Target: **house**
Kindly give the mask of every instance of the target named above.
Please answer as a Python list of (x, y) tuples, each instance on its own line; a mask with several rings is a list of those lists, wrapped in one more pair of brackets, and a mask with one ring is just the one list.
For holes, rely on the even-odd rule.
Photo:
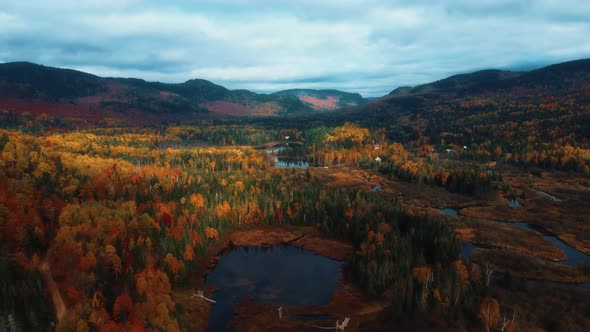
[(380, 144), (374, 144), (373, 147), (374, 150), (380, 150), (381, 148)]
[(381, 162), (381, 158), (380, 157), (376, 157), (374, 160), (377, 162)]

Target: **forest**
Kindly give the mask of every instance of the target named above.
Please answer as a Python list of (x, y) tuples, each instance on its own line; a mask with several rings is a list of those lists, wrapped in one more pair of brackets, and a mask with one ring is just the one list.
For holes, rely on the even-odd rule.
[[(6, 130), (1, 133), (2, 160), (1, 213), (3, 304), (4, 320), (24, 330), (48, 329), (55, 313), (44, 286), (43, 266), (50, 266), (52, 275), (68, 309), (55, 328), (59, 331), (98, 329), (103, 330), (179, 330), (170, 289), (185, 286), (195, 267), (196, 257), (205, 255), (208, 246), (233, 226), (245, 224), (269, 224), (318, 225), (325, 235), (352, 241), (358, 250), (352, 262), (357, 280), (372, 295), (393, 287), (402, 289), (405, 295), (396, 296), (392, 308), (399, 311), (432, 310), (470, 303), (481, 293), (484, 286), (478, 267), (462, 261), (459, 255), (459, 243), (448, 226), (423, 216), (415, 216), (383, 200), (379, 195), (348, 190), (328, 190), (309, 173), (275, 169), (265, 152), (246, 146), (279, 139), (286, 130), (268, 131), (247, 127), (222, 126), (218, 127), (171, 127), (164, 130), (142, 130), (132, 133), (110, 128), (62, 133), (36, 135)], [(371, 167), (362, 153), (343, 149), (354, 146), (360, 148), (372, 140), (365, 130), (348, 125), (337, 129), (317, 145), (309, 140), (310, 156), (319, 163), (357, 163)], [(194, 146), (205, 137), (221, 142), (221, 146)], [(392, 146), (391, 155), (402, 155), (401, 151)], [(407, 179), (419, 178), (409, 169)], [(313, 134), (294, 132), (295, 137)]]
[[(313, 105), (335, 106), (334, 90), (308, 92), (306, 105), (289, 90), (275, 96), (228, 89), (197, 79), (176, 85), (122, 79), (105, 79), (77, 72), (75, 91), (58, 69), (47, 72), (60, 86), (24, 80), (5, 93), (38, 91), (41, 97), (32, 104), (27, 95), (8, 96), (0, 105), (0, 331), (205, 331), (212, 306), (191, 298), (195, 289), (204, 289), (206, 296), (215, 297), (221, 290), (203, 287), (205, 278), (233, 246), (293, 245), (344, 262), (338, 290), (325, 306), (289, 307), (291, 313), (311, 311), (330, 318), (343, 313), (352, 315), (350, 330), (365, 331), (425, 330), (430, 331), (582, 331), (590, 329), (588, 290), (590, 283), (590, 160), (588, 84), (570, 72), (590, 62), (586, 61), (516, 75), (482, 72), (450, 78), (423, 86), (396, 89), (385, 97), (330, 112), (319, 112)], [(246, 301), (235, 306), (235, 320), (243, 331), (269, 330), (308, 331), (310, 325), (292, 317), (278, 322), (269, 318), (275, 307)], [(214, 111), (235, 102), (251, 113), (224, 117)], [(125, 85), (124, 93), (114, 88), (113, 82)], [(144, 111), (123, 111), (131, 104)], [(560, 82), (553, 77), (576, 77)], [(192, 94), (195, 86), (205, 95)], [(175, 107), (164, 105), (162, 95)], [(190, 114), (181, 110), (190, 103)]]
[[(489, 271), (460, 254), (461, 241), (448, 224), (428, 214), (411, 211), (397, 198), (392, 201), (378, 192), (344, 188), (330, 188), (314, 173), (314, 168), (349, 167), (374, 171), (392, 180), (442, 188), (450, 192), (468, 195), (482, 195), (500, 188), (503, 178), (480, 164), (461, 166), (461, 160), (472, 160), (467, 152), (457, 155), (436, 151), (433, 145), (425, 144), (416, 149), (388, 140), (383, 130), (374, 131), (352, 123), (334, 127), (319, 127), (302, 131), (295, 128), (268, 129), (258, 125), (175, 126), (155, 128), (103, 128), (33, 132), (27, 130), (32, 124), (1, 130), (0, 218), (2, 293), (2, 325), (14, 330), (101, 331), (176, 331), (185, 329), (180, 325), (172, 290), (188, 288), (210, 246), (226, 233), (247, 225), (292, 225), (317, 227), (325, 237), (352, 242), (355, 252), (350, 262), (354, 281), (370, 296), (394, 292), (387, 310), (393, 314), (460, 313), (468, 326), (482, 324), (487, 328), (503, 323), (502, 331), (509, 331), (514, 322), (491, 295), (494, 291)], [(313, 167), (306, 169), (275, 168), (273, 159), (261, 148), (269, 144), (284, 144), (288, 135), (297, 154), (309, 160)], [(558, 157), (552, 167), (564, 167), (580, 153), (565, 149), (566, 157)], [(492, 151), (487, 160), (514, 162)], [(530, 156), (522, 159), (532, 163), (540, 159)], [(61, 295), (61, 306), (56, 305), (56, 293)]]

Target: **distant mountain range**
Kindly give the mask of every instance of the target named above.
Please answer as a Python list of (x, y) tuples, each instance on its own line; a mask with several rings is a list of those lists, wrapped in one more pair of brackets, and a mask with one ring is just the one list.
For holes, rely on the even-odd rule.
[[(540, 115), (530, 111), (516, 118), (507, 114), (519, 111), (525, 103), (533, 105), (574, 102), (576, 110), (590, 104), (590, 58), (553, 65), (526, 72), (487, 70), (453, 76), (431, 83), (410, 87), (399, 87), (384, 97), (368, 100), (358, 94), (332, 90), (292, 89), (269, 94), (259, 94), (246, 90), (230, 90), (203, 79), (195, 79), (176, 84), (153, 82), (130, 78), (105, 78), (73, 70), (49, 67), (26, 62), (0, 63), (0, 112), (10, 110), (38, 115), (44, 113), (55, 117), (76, 118), (97, 122), (103, 119), (123, 120), (129, 124), (148, 124), (154, 122), (214, 118), (224, 116), (273, 116), (300, 115), (336, 118), (390, 124), (392, 128), (399, 129), (399, 135), (415, 135), (411, 128), (417, 124), (436, 135), (440, 135), (453, 126), (480, 125), (477, 121), (469, 122), (477, 114), (495, 109), (497, 121), (520, 121), (532, 119)], [(580, 124), (584, 129), (589, 125)]]
[(74, 70), (49, 67), (26, 62), (0, 63), (0, 109), (38, 114), (45, 113), (57, 116), (96, 119), (103, 117), (132, 120), (136, 122), (147, 122), (162, 119), (178, 120), (229, 115), (234, 116), (265, 116), (307, 113), (337, 109), (344, 106), (354, 106), (363, 104), (367, 101), (359, 95), (333, 90), (288, 90), (270, 94), (259, 94), (246, 90), (230, 90), (203, 79), (195, 79), (177, 84), (152, 82), (131, 78), (104, 78)]
[(324, 90), (302, 89), (291, 89), (277, 92), (272, 95), (279, 96), (295, 96), (305, 104), (315, 110), (320, 111), (335, 110), (341, 108), (358, 106), (366, 104), (369, 100), (364, 98), (358, 93), (349, 93), (336, 90)]
[(456, 75), (431, 83), (410, 87), (400, 87), (383, 97), (372, 101), (363, 107), (345, 112), (339, 112), (344, 116), (369, 123), (387, 124), (394, 139), (402, 141), (414, 140), (421, 135), (426, 135), (436, 141), (463, 145), (472, 143), (474, 137), (521, 144), (530, 141), (529, 135), (544, 137), (543, 141), (553, 141), (558, 139), (589, 142), (590, 136), (590, 59), (582, 59), (548, 66), (540, 69), (524, 72), (493, 70), (485, 70), (467, 74)]
[(506, 92), (515, 88), (532, 89), (559, 89), (567, 87), (575, 88), (586, 83), (590, 75), (590, 59), (581, 59), (552, 65), (532, 71), (520, 72), (496, 70), (484, 70), (466, 74), (455, 75), (438, 81), (413, 87), (401, 87), (396, 89), (388, 95), (393, 96), (426, 95), (433, 93), (451, 93), (456, 96), (495, 92)]

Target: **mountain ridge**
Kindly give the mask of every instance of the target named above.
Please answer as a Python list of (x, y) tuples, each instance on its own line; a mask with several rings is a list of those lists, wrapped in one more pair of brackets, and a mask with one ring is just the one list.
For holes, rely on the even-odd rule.
[(238, 116), (266, 116), (282, 114), (311, 112), (311, 108), (303, 104), (298, 98), (287, 95), (260, 94), (246, 90), (232, 90), (203, 79), (191, 79), (181, 83), (172, 83), (152, 82), (136, 78), (125, 78), (103, 77), (71, 69), (58, 68), (25, 62), (0, 63), (0, 108), (8, 108), (18, 111), (41, 112), (50, 113), (66, 104), (74, 112), (88, 117), (88, 112), (102, 112), (107, 116), (125, 118), (125, 110), (131, 110), (149, 115), (147, 118), (155, 118), (172, 117), (178, 119), (229, 115)]
[(348, 93), (336, 90), (320, 90), (298, 89), (309, 96), (296, 96), (289, 90), (279, 91), (275, 93), (263, 94), (243, 89), (232, 90), (204, 79), (196, 78), (180, 83), (167, 83), (136, 78), (103, 77), (72, 69), (52, 67), (24, 61), (0, 64), (0, 96), (5, 102), (0, 107), (36, 112), (44, 110), (33, 109), (32, 105), (47, 104), (44, 111), (51, 112), (62, 104), (79, 108), (78, 113), (103, 111), (105, 115), (113, 116), (112, 112), (121, 115), (127, 110), (133, 110), (140, 113), (145, 112), (152, 118), (165, 116), (183, 119), (192, 117), (227, 116), (267, 116), (306, 113), (317, 111), (334, 110), (341, 107), (365, 104), (367, 100), (358, 94)]
[[(590, 58), (585, 58), (563, 62), (528, 71), (516, 71), (493, 69), (485, 69), (472, 72), (453, 75), (445, 78), (428, 83), (412, 86), (399, 87), (390, 92), (387, 96), (405, 94), (418, 94), (436, 91), (447, 91), (456, 88), (489, 90), (492, 89), (506, 89), (525, 84), (551, 84), (553, 80), (559, 80), (563, 79), (563, 75), (587, 72), (584, 77), (590, 77)], [(465, 86), (458, 86), (461, 82)]]
[(351, 119), (368, 124), (387, 124), (390, 138), (403, 142), (410, 142), (424, 135), (434, 144), (454, 144), (458, 146), (469, 146), (473, 144), (494, 144), (520, 150), (535, 142), (553, 142), (559, 144), (566, 141), (584, 144), (590, 143), (590, 59), (579, 59), (524, 72), (486, 70), (465, 74), (454, 75), (434, 82), (411, 87), (399, 87), (387, 95), (372, 101), (359, 109), (350, 110), (346, 115)]
[[(65, 69), (24, 62), (13, 62), (0, 64), (0, 111), (28, 112), (34, 115), (47, 114), (56, 117), (90, 119), (112, 118), (127, 124), (148, 124), (161, 122), (216, 118), (228, 116), (272, 116), (303, 115), (320, 119), (326, 111), (341, 110), (337, 112), (329, 112), (329, 119), (385, 122), (395, 124), (401, 117), (411, 115), (427, 122), (433, 119), (455, 121), (455, 117), (470, 115), (463, 112), (464, 106), (482, 98), (486, 103), (507, 105), (529, 102), (539, 105), (557, 100), (564, 103), (567, 99), (580, 100), (582, 105), (587, 102), (585, 94), (590, 87), (590, 59), (580, 59), (552, 65), (529, 71), (510, 71), (491, 69), (456, 75), (432, 82), (411, 87), (399, 87), (381, 98), (363, 98), (359, 93), (351, 93), (330, 89), (290, 89), (267, 94), (260, 94), (244, 89), (231, 90), (204, 79), (191, 79), (181, 83), (150, 82), (142, 79), (103, 77), (71, 69)], [(446, 109), (449, 113), (445, 119), (439, 119), (439, 114), (432, 110)], [(480, 108), (472, 108), (471, 112), (480, 112)]]
[(347, 107), (361, 106), (367, 103), (368, 99), (364, 98), (358, 93), (353, 93), (332, 89), (314, 89), (297, 88), (293, 89), (290, 89), (278, 91), (271, 94), (280, 96), (290, 95), (299, 98), (304, 104), (308, 105), (313, 109), (319, 111), (325, 111), (334, 110)]

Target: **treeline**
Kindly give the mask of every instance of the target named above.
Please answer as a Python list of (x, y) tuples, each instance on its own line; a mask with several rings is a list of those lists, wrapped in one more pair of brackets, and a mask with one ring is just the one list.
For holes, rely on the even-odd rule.
[(205, 142), (210, 145), (218, 146), (229, 145), (243, 145), (256, 146), (275, 141), (281, 141), (285, 140), (285, 136), (289, 136), (291, 141), (299, 139), (298, 132), (290, 129), (266, 129), (255, 126), (245, 125), (227, 124), (229, 125), (193, 126), (180, 126), (167, 128), (162, 133), (166, 140), (176, 140), (177, 137), (182, 144), (190, 145), (194, 143)]
[(382, 219), (378, 218), (366, 223), (365, 236), (361, 243), (353, 261), (353, 267), (355, 274), (363, 286), (372, 294), (390, 293), (393, 313), (407, 313), (436, 310), (453, 307), (471, 306), (479, 297), (486, 286), (479, 267), (461, 259), (459, 252), (459, 243), (452, 231), (445, 223), (432, 220), (424, 216), (415, 216), (395, 210), (385, 210)]
[(500, 180), (493, 172), (489, 172), (485, 167), (471, 163), (465, 163), (444, 157), (434, 150), (434, 146), (425, 143), (421, 145), (412, 152), (408, 151), (402, 144), (389, 142), (386, 138), (383, 131), (376, 131), (372, 133), (367, 129), (350, 123), (343, 126), (334, 128), (315, 128), (304, 133), (311, 162), (317, 165), (353, 165), (365, 168), (375, 169), (391, 177), (408, 181), (440, 186), (452, 192), (457, 192), (469, 194), (478, 194), (486, 192), (494, 188), (496, 182)]
[(576, 148), (568, 144), (564, 145), (555, 143), (556, 144), (537, 144), (535, 147), (529, 146), (519, 151), (505, 156), (505, 160), (515, 165), (525, 167), (536, 167), (568, 171), (580, 172), (587, 176), (590, 176), (590, 149)]
[(355, 246), (355, 253), (352, 263), (352, 268), (355, 279), (369, 294), (376, 295), (391, 294), (391, 310), (395, 313), (440, 310), (454, 308), (460, 310), (475, 305), (488, 286), (480, 267), (462, 259), (460, 255), (460, 242), (447, 224), (425, 216), (413, 215), (400, 208), (396, 203), (387, 202), (377, 193), (362, 193), (344, 189), (327, 192), (320, 191), (319, 200), (315, 207), (316, 214), (295, 222), (309, 223), (309, 217), (318, 222), (321, 229), (329, 236), (336, 236), (351, 241)]

